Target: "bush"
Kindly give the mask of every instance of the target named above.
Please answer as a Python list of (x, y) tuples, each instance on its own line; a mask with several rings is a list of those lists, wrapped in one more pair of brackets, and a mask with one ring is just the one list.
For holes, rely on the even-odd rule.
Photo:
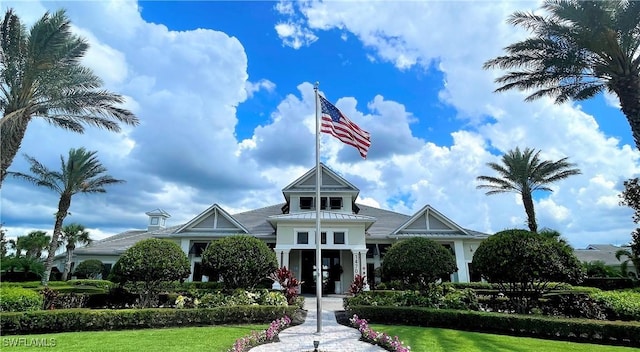
[(352, 306), (347, 313), (348, 317), (356, 314), (360, 317), (365, 317), (370, 323), (393, 324), (445, 328), (467, 331), (472, 331), (561, 340), (566, 340), (604, 344), (614, 344), (640, 347), (640, 324), (633, 322), (615, 322), (579, 319), (567, 319), (528, 315), (493, 313), (469, 311), (422, 308), (414, 307), (390, 307)]
[(270, 275), (271, 279), (279, 284), (287, 300), (288, 304), (293, 305), (298, 295), (298, 289), (301, 283), (287, 267), (278, 268), (278, 269)]
[(29, 311), (42, 309), (43, 305), (43, 297), (35, 291), (28, 289), (17, 287), (0, 287), (0, 310), (4, 312), (10, 312)]
[(582, 285), (590, 287), (595, 287), (604, 290), (617, 290), (630, 288), (634, 288), (634, 281), (629, 278), (586, 278), (582, 283)]
[(513, 302), (515, 310), (520, 313), (528, 313), (531, 300), (537, 298), (547, 287), (553, 281), (567, 282), (580, 281), (583, 275), (582, 267), (570, 247), (554, 239), (546, 238), (530, 231), (513, 229), (503, 231), (491, 236), (480, 244), (473, 257), (473, 267), (489, 282), (498, 283)]
[(189, 276), (190, 272), (190, 266), (188, 258), (179, 246), (175, 243), (170, 241), (152, 238), (143, 240), (126, 250), (122, 255), (114, 267), (118, 271), (112, 276), (123, 282), (131, 281), (140, 283), (139, 292), (142, 306), (147, 307), (157, 304), (158, 294), (161, 287), (166, 283), (183, 279)]
[(95, 259), (90, 259), (82, 262), (75, 268), (74, 273), (77, 277), (91, 279), (96, 279), (102, 272), (104, 267), (103, 263), (99, 260)]
[(266, 243), (252, 236), (246, 235), (237, 235), (217, 240), (212, 242), (202, 254), (202, 261), (203, 271), (213, 279), (220, 274), (225, 288), (231, 290), (239, 288), (250, 290), (254, 288), (277, 269), (277, 259), (274, 251), (269, 248)]
[(604, 291), (591, 294), (591, 297), (602, 304), (605, 308), (607, 315), (610, 320), (631, 320), (640, 321), (640, 293), (629, 291)]
[(468, 288), (457, 290), (453, 289), (445, 294), (442, 300), (440, 307), (444, 309), (476, 310), (480, 309), (478, 299), (475, 290)]
[(413, 284), (418, 285), (420, 289), (426, 289), (429, 285), (446, 276), (447, 277), (457, 270), (455, 258), (451, 252), (441, 245), (434, 241), (423, 237), (415, 237), (394, 243), (386, 253), (382, 265), (383, 276), (393, 279), (401, 280), (405, 284)]
[(14, 313), (0, 313), (1, 330), (3, 334), (28, 334), (79, 331), (112, 330), (171, 327), (235, 324), (268, 323), (285, 315), (292, 316), (296, 309), (295, 307), (281, 306), (237, 306), (206, 309), (164, 309), (160, 308), (116, 310), (101, 310), (79, 309), (41, 311)]

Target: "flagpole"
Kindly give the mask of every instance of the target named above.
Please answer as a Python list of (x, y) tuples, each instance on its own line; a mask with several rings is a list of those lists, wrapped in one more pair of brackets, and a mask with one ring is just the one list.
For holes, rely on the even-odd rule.
[(316, 155), (316, 219), (316, 284), (317, 322), (317, 334), (322, 333), (322, 288), (323, 284), (321, 250), (321, 222), (320, 218), (321, 214), (321, 208), (320, 187), (322, 182), (320, 164), (320, 121), (321, 107), (320, 109), (318, 90), (319, 82), (316, 82), (314, 87), (315, 95), (316, 121), (316, 145), (315, 149)]

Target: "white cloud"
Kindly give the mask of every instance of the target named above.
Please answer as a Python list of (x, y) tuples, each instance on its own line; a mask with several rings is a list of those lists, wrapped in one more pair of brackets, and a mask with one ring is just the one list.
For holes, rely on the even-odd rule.
[(297, 50), (303, 46), (308, 46), (315, 42), (318, 38), (313, 32), (306, 28), (302, 27), (299, 23), (287, 22), (282, 22), (275, 25), (275, 29), (280, 39), (282, 39), (284, 45), (289, 46)]
[(253, 83), (248, 81), (246, 83), (246, 88), (247, 96), (248, 98), (252, 97), (255, 93), (263, 89), (267, 91), (268, 92), (273, 92), (276, 86), (275, 83), (272, 82), (266, 79), (262, 79), (257, 82)]

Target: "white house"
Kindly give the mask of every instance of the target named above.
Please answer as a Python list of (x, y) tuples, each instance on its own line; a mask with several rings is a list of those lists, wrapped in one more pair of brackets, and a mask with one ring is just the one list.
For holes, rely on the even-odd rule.
[[(140, 240), (153, 237), (171, 240), (179, 244), (189, 258), (191, 265), (190, 281), (202, 281), (201, 254), (211, 241), (236, 234), (247, 234), (263, 240), (275, 251), (280, 266), (288, 266), (304, 283), (301, 291), (315, 293), (314, 276), (316, 232), (315, 228), (315, 167), (282, 189), (284, 203), (231, 215), (216, 203), (186, 223), (175, 226), (166, 226), (169, 214), (159, 208), (148, 213), (148, 226), (146, 230), (132, 230), (109, 237), (75, 251), (74, 262), (78, 263), (88, 259), (100, 259), (109, 269), (125, 250)], [(346, 291), (356, 274), (365, 275), (372, 285), (375, 278), (374, 269), (380, 266), (386, 251), (394, 242), (411, 237), (420, 236), (432, 239), (449, 249), (455, 256), (458, 269), (449, 279), (455, 282), (479, 281), (479, 277), (473, 276), (471, 263), (474, 251), (488, 235), (461, 227), (429, 205), (410, 216), (357, 203), (358, 188), (321, 163), (322, 176), (321, 195), (321, 223), (322, 263), (329, 276), (329, 289), (336, 292)], [(57, 267), (62, 267), (62, 255)]]

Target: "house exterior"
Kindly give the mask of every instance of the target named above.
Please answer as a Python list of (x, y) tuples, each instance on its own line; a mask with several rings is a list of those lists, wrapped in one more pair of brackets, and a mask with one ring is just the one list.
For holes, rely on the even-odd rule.
[[(590, 244), (584, 249), (575, 249), (574, 252), (577, 258), (582, 262), (592, 263), (593, 262), (600, 261), (605, 265), (615, 269), (620, 269), (623, 262), (629, 259), (626, 255), (622, 255), (619, 261), (616, 257), (616, 252), (622, 249), (631, 251), (630, 246), (624, 246), (620, 247), (609, 244)], [(629, 277), (638, 278), (638, 274), (632, 263), (629, 263), (627, 267)]]
[[(160, 209), (147, 212), (148, 225), (146, 230), (132, 230), (115, 235), (75, 250), (74, 262), (78, 263), (88, 259), (100, 259), (109, 270), (124, 251), (139, 241), (148, 238), (161, 238), (176, 242), (188, 256), (191, 266), (189, 281), (207, 281), (201, 270), (201, 254), (211, 241), (238, 234), (250, 235), (262, 240), (275, 252), (279, 265), (288, 267), (303, 281), (302, 292), (315, 293), (314, 272), (316, 250), (315, 167), (282, 189), (284, 203), (231, 215), (216, 203), (186, 223), (176, 226), (166, 226), (169, 214)], [(483, 233), (463, 228), (429, 205), (425, 206), (413, 215), (406, 215), (357, 203), (358, 188), (321, 163), (321, 260), (329, 291), (339, 293), (346, 291), (356, 275), (365, 275), (372, 286), (376, 280), (375, 269), (381, 266), (386, 251), (395, 241), (418, 236), (433, 239), (447, 248), (455, 255), (458, 271), (446, 279), (456, 282), (480, 281), (473, 272), (471, 263), (474, 251), (488, 235)], [(65, 257), (61, 255), (57, 263), (60, 268)]]

